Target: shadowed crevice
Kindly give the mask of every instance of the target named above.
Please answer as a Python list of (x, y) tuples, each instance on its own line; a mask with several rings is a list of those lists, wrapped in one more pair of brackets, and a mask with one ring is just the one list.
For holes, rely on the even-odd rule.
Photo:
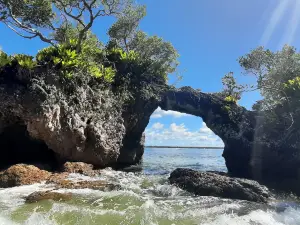
[(0, 162), (0, 169), (6, 168), (14, 164), (22, 163), (33, 164), (38, 166), (43, 165), (44, 169), (53, 170), (57, 165), (55, 154), (52, 150), (48, 148), (46, 144), (42, 141), (31, 138), (28, 133), (25, 125), (19, 124), (14, 124), (3, 129), (0, 135), (0, 155), (1, 153)]

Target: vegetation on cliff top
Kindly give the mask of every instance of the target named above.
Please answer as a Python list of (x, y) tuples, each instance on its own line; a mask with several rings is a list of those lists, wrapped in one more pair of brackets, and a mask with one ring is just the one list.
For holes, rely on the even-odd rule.
[[(41, 68), (54, 71), (63, 77), (68, 79), (78, 76), (90, 76), (102, 82), (121, 86), (127, 82), (137, 85), (146, 82), (152, 86), (166, 83), (168, 74), (174, 73), (178, 64), (178, 54), (172, 44), (156, 36), (149, 36), (139, 29), (139, 24), (146, 14), (145, 6), (137, 4), (130, 0), (34, 0), (30, 1), (24, 0), (0, 0), (0, 21), (17, 34), (28, 39), (37, 38), (49, 44), (47, 48), (40, 50), (36, 56), (20, 55), (9, 56), (0, 50), (0, 72), (15, 68), (30, 73)], [(256, 110), (266, 110), (276, 112), (294, 124), (294, 118), (298, 111), (299, 105), (300, 81), (300, 55), (293, 47), (285, 46), (281, 51), (275, 52), (259, 47), (238, 60), (247, 74), (255, 75), (257, 82), (255, 86), (249, 86), (238, 84), (235, 79), (232, 72), (225, 75), (222, 81), (224, 87), (222, 92), (216, 94), (230, 104), (237, 103), (244, 91), (259, 90), (264, 98), (252, 107)], [(91, 30), (96, 21), (107, 16), (111, 16), (117, 19), (108, 31), (109, 40), (107, 44), (103, 44)], [(154, 92), (150, 86), (149, 93)]]
[[(19, 35), (27, 39), (38, 38), (51, 45), (47, 48), (40, 50), (36, 56), (18, 55), (9, 56), (0, 50), (0, 70), (5, 70), (10, 67), (17, 67), (27, 71), (31, 72), (38, 68), (43, 68), (55, 70), (59, 74), (67, 78), (71, 78), (80, 74), (90, 75), (104, 82), (112, 83), (120, 81), (120, 77), (116, 78), (118, 76), (125, 76), (124, 72), (120, 69), (124, 64), (128, 67), (133, 64), (137, 67), (142, 68), (143, 73), (155, 80), (167, 81), (167, 75), (174, 72), (178, 64), (177, 60), (178, 54), (175, 49), (171, 44), (156, 36), (149, 36), (139, 29), (139, 23), (146, 14), (145, 6), (138, 5), (129, 0), (82, 0), (78, 1), (72, 0), (59, 0), (55, 1), (45, 0), (35, 0), (31, 1), (23, 0), (14, 1), (10, 0), (0, 0), (0, 21)], [(112, 16), (116, 17), (116, 21), (108, 31), (109, 41), (106, 46), (92, 33), (91, 29), (96, 20), (105, 16)]]

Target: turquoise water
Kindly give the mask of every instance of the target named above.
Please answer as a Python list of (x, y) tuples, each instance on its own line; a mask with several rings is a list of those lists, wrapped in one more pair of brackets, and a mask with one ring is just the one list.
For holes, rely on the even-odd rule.
[(183, 168), (189, 168), (202, 171), (212, 170), (215, 171), (227, 171), (224, 159), (222, 156), (223, 149), (191, 149), (169, 148), (146, 148), (143, 162), (143, 166), (145, 174), (167, 174), (171, 172), (175, 169), (180, 167)]
[(101, 224), (114, 225), (161, 225), (194, 225), (198, 224), (217, 225), (229, 224), (244, 225), (280, 225), (284, 224), (293, 225), (300, 225), (300, 206), (295, 199), (289, 196), (279, 199), (271, 199), (268, 204), (260, 204), (244, 201), (224, 199), (203, 196), (196, 197), (168, 183), (169, 173), (176, 168), (181, 167), (192, 168), (198, 170), (210, 170), (227, 171), (222, 156), (222, 150), (189, 149), (146, 149), (143, 166), (143, 171), (139, 173), (129, 173), (105, 169), (99, 177), (93, 178), (72, 173), (68, 179), (75, 180), (103, 180), (120, 185), (120, 190), (105, 192), (87, 189), (79, 190), (57, 190), (61, 192), (71, 192), (74, 196), (71, 201), (65, 202), (42, 201), (34, 204), (24, 204), (24, 197), (35, 191), (52, 189), (51, 185), (39, 184), (6, 189), (0, 189), (0, 225), (14, 224), (77, 225)]

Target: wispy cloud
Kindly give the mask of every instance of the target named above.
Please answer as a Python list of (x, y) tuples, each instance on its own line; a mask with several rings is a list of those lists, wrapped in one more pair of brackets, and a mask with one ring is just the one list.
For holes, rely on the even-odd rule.
[(291, 17), (288, 22), (288, 26), (287, 26), (285, 31), (285, 35), (282, 40), (281, 43), (280, 47), (281, 47), (285, 44), (287, 44), (291, 45), (295, 39), (297, 30), (298, 30), (300, 22), (300, 1), (298, 0), (289, 0), (294, 2), (295, 2), (295, 5), (293, 7), (293, 11)]
[(152, 114), (151, 118), (157, 119), (155, 118), (161, 118), (165, 116), (171, 116), (177, 118), (189, 116), (191, 116), (187, 114), (174, 111), (165, 111), (160, 108), (159, 108)]
[(158, 130), (163, 129), (164, 128), (164, 124), (162, 124), (158, 122), (156, 123), (154, 123), (151, 129)]
[[(260, 42), (263, 46), (269, 45), (268, 44), (277, 26), (280, 22), (288, 9), (289, 4), (295, 0), (279, 0), (279, 3), (274, 10), (271, 17), (270, 18), (267, 25)], [(296, 0), (297, 2), (300, 0)]]
[(167, 145), (184, 146), (182, 145), (191, 146), (224, 146), (224, 145), (220, 138), (213, 133), (206, 125), (203, 121), (201, 128), (195, 131), (192, 131), (186, 127), (184, 123), (179, 124), (173, 123), (169, 126), (165, 128), (164, 124), (159, 123), (155, 123), (152, 127), (146, 130), (146, 145)]

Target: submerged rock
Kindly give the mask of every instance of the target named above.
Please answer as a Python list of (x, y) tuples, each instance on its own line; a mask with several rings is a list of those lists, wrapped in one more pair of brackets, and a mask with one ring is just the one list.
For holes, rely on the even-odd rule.
[(51, 173), (40, 169), (32, 165), (21, 164), (17, 164), (17, 165), (12, 166), (2, 172), (0, 172), (0, 187), (2, 188), (6, 188), (24, 185), (28, 185), (41, 182), (47, 180), (51, 175)]
[(59, 190), (60, 188), (67, 189), (90, 189), (104, 191), (109, 191), (116, 190), (120, 189), (120, 186), (115, 184), (108, 183), (104, 181), (100, 180), (92, 181), (80, 181), (62, 180), (61, 182), (56, 184), (56, 186)]
[(79, 181), (73, 180), (69, 180), (68, 177), (69, 173), (56, 173), (49, 177), (49, 178), (46, 183), (49, 184), (53, 184), (57, 190), (62, 188), (65, 189), (91, 189), (95, 190), (108, 191), (120, 189), (120, 186), (115, 184), (109, 183), (105, 181), (101, 180), (77, 180)]
[(237, 178), (233, 178), (209, 172), (200, 172), (189, 169), (179, 168), (172, 172), (169, 178), (170, 183), (175, 185), (183, 189), (196, 195), (220, 197), (224, 198), (245, 200), (257, 202), (267, 202), (267, 200), (270, 196), (268, 189), (264, 186), (255, 181), (245, 179)]
[(33, 203), (38, 202), (42, 200), (46, 200), (63, 201), (67, 201), (71, 200), (72, 196), (72, 194), (70, 193), (61, 193), (49, 191), (38, 191), (36, 192), (35, 192), (26, 197), (25, 200), (26, 203)]

